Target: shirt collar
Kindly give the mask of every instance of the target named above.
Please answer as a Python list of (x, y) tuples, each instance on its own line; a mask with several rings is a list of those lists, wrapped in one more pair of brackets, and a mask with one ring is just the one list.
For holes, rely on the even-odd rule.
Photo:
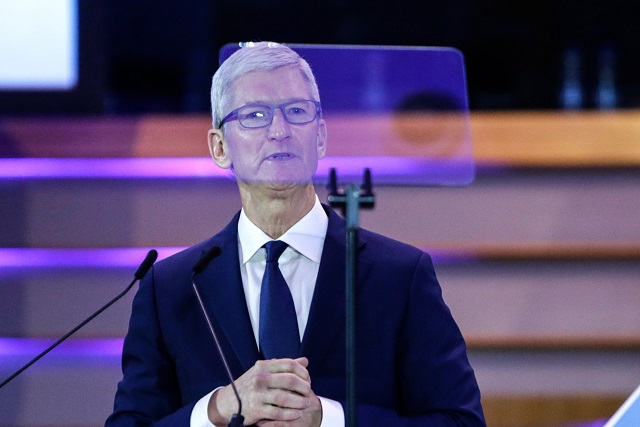
[[(309, 212), (281, 236), (278, 240), (284, 241), (294, 250), (314, 262), (319, 263), (321, 258), (324, 241), (328, 225), (328, 218), (316, 194), (314, 206)], [(238, 224), (238, 237), (241, 257), (240, 262), (244, 264), (249, 261), (264, 244), (272, 240), (269, 236), (249, 220), (243, 209), (241, 212)]]

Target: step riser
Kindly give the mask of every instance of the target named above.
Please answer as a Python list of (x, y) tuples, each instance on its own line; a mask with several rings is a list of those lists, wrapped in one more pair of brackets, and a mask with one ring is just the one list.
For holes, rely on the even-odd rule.
[[(436, 270), (445, 298), (464, 333), (470, 336), (481, 334), (535, 334), (604, 335), (637, 334), (640, 316), (637, 304), (640, 299), (640, 262), (539, 262), (436, 263)], [(62, 335), (121, 292), (131, 280), (135, 266), (123, 268), (0, 268), (0, 336), (18, 336), (56, 337)], [(116, 337), (125, 335), (136, 285), (124, 298), (78, 332), (78, 336)]]
[[(640, 223), (636, 216), (640, 209), (640, 173), (603, 172), (562, 177), (555, 174), (518, 174), (503, 176), (482, 176), (470, 187), (458, 188), (376, 187), (376, 209), (362, 212), (361, 225), (403, 241), (418, 243), (429, 242), (467, 243), (472, 242), (612, 242), (640, 240)], [(115, 180), (5, 181), (0, 184), (1, 211), (0, 247), (71, 247), (186, 246), (205, 239), (223, 227), (240, 206), (236, 184), (226, 180)], [(326, 189), (318, 187), (320, 201), (326, 201)]]

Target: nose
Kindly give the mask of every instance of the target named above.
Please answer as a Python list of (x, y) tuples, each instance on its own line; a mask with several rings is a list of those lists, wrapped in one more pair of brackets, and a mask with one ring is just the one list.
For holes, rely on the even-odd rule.
[(290, 130), (290, 125), (286, 119), (281, 109), (279, 108), (275, 108), (273, 118), (268, 130), (268, 138), (271, 140), (276, 140), (278, 141), (287, 139), (291, 137)]

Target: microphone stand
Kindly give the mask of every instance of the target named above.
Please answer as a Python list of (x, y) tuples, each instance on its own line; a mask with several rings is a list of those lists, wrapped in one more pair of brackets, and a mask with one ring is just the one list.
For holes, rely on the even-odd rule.
[(237, 413), (233, 414), (226, 427), (244, 427), (244, 418), (242, 415), (242, 402), (229, 366), (220, 342), (207, 312), (202, 298), (196, 284), (196, 277), (200, 275), (213, 259), (220, 255), (221, 250), (218, 246), (214, 246), (207, 251), (198, 261), (193, 267), (192, 280), (192, 285), (199, 304), (206, 321), (211, 334), (214, 340), (218, 353), (222, 361), (238, 404), (238, 409)]
[(364, 170), (363, 184), (359, 187), (354, 184), (350, 184), (345, 188), (339, 188), (337, 184), (337, 178), (335, 169), (331, 167), (328, 188), (329, 192), (328, 199), (330, 206), (340, 208), (346, 221), (346, 321), (345, 329), (346, 345), (346, 427), (357, 427), (356, 372), (356, 311), (355, 290), (357, 278), (357, 255), (356, 257), (359, 223), (359, 208), (372, 209), (375, 204), (375, 197), (372, 191), (371, 176), (370, 168)]
[(137, 281), (141, 280), (152, 266), (157, 258), (158, 254), (157, 251), (152, 249), (149, 252), (134, 274), (134, 278), (127, 287), (123, 291), (102, 307), (60, 338), (46, 349), (32, 359), (0, 384), (0, 389), (8, 383), (60, 344), (116, 302), (126, 294), (134, 285)]

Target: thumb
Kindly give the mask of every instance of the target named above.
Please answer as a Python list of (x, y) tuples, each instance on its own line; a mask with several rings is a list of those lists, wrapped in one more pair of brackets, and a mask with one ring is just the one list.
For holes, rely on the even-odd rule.
[(305, 368), (307, 368), (309, 363), (308, 359), (305, 357), (301, 357), (293, 360), (298, 363)]
[[(305, 357), (299, 357), (301, 358), (294, 359), (294, 361), (301, 365), (303, 368), (307, 369), (309, 362), (307, 358)], [(309, 375), (306, 381), (310, 384), (311, 383), (311, 379)], [(308, 371), (307, 374), (308, 376)]]

